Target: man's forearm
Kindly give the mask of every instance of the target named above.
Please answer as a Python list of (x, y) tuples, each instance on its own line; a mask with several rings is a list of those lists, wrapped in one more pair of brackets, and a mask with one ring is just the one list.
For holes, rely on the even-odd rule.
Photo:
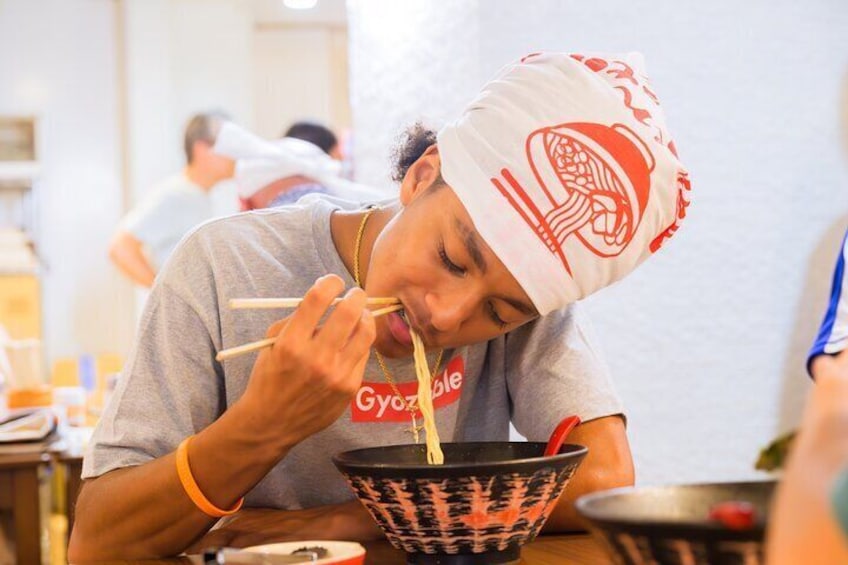
[[(120, 559), (142, 559), (176, 555), (204, 534), (216, 522), (196, 508), (183, 489), (176, 471), (175, 457), (173, 453), (140, 466), (118, 470), (86, 482), (79, 497), (69, 550), (69, 559), (74, 562)], [(264, 438), (249, 428), (249, 417), (244, 416), (237, 403), (217, 421), (195, 437), (189, 452), (192, 474), (205, 496), (219, 508), (229, 508), (265, 476), (270, 469), (286, 454), (284, 449), (274, 450)]]
[(578, 479), (579, 470), (558, 501), (543, 529), (543, 533), (556, 533), (585, 530), (587, 526), (585, 521), (580, 517), (575, 507), (576, 500), (582, 496), (594, 492), (625, 486), (632, 486), (633, 481), (625, 476), (610, 475), (602, 479), (597, 479), (589, 481)]
[(109, 250), (109, 256), (118, 268), (135, 283), (148, 288), (152, 287), (155, 277), (155, 271), (143, 252), (141, 243), (129, 234), (121, 231), (115, 238)]
[(364, 542), (385, 538), (383, 533), (359, 501), (354, 500), (346, 503), (295, 510), (261, 509), (246, 509), (222, 520), (221, 524), (192, 545), (186, 552), (197, 553), (208, 547), (244, 547), (263, 544), (309, 539), (331, 539)]
[(148, 263), (140, 264), (130, 264), (124, 263), (119, 266), (124, 274), (130, 278), (135, 283), (146, 288), (152, 288), (153, 284), (155, 281), (155, 273)]
[(68, 555), (70, 563), (76, 563), (124, 559), (142, 559), (175, 555), (214, 524), (214, 520), (195, 511), (191, 502), (182, 492), (175, 470), (174, 455), (170, 454), (141, 466), (116, 470), (84, 483), (77, 502), (75, 514), (76, 518), (69, 544)]
[(594, 492), (625, 486), (632, 486), (635, 480), (633, 462), (623, 420), (620, 416), (610, 416), (591, 421), (577, 427), (568, 438), (568, 443), (587, 446), (589, 452), (562, 494), (543, 529), (544, 533), (553, 533), (586, 529), (586, 523), (579, 517), (574, 504), (579, 497)]

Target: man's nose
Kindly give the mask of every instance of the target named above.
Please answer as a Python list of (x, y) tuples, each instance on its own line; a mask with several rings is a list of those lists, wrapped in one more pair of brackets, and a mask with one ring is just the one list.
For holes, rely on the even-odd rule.
[(450, 333), (458, 331), (464, 322), (471, 317), (479, 301), (472, 289), (464, 285), (458, 285), (452, 289), (431, 293), (426, 296), (427, 305), (430, 312), (430, 323), (433, 329), (441, 333)]

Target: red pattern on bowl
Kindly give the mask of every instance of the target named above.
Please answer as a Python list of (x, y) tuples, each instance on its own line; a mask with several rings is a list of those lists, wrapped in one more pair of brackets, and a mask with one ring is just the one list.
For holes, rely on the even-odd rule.
[(446, 464), (441, 466), (427, 465), (425, 449), (419, 445), (394, 446), (358, 450), (337, 455), (334, 460), (356, 494), (395, 547), (414, 554), (472, 554), (513, 551), (536, 537), (553, 509), (555, 503), (587, 452), (585, 446), (567, 445), (554, 457), (542, 457), (545, 443), (503, 442), (443, 444)]

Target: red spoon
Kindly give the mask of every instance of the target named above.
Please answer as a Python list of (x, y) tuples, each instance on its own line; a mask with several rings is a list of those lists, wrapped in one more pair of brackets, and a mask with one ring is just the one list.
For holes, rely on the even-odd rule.
[(551, 435), (546, 447), (544, 454), (545, 457), (558, 454), (567, 437), (574, 428), (582, 422), (578, 416), (568, 416), (560, 422)]

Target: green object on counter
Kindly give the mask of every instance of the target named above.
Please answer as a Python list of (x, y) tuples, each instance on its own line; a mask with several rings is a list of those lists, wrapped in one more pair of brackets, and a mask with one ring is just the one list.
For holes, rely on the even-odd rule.
[(843, 533), (848, 537), (848, 467), (839, 473), (833, 485), (830, 495), (830, 501), (835, 515)]
[(797, 432), (792, 431), (777, 438), (761, 451), (755, 466), (756, 470), (769, 471), (780, 470), (784, 465), (790, 451)]

